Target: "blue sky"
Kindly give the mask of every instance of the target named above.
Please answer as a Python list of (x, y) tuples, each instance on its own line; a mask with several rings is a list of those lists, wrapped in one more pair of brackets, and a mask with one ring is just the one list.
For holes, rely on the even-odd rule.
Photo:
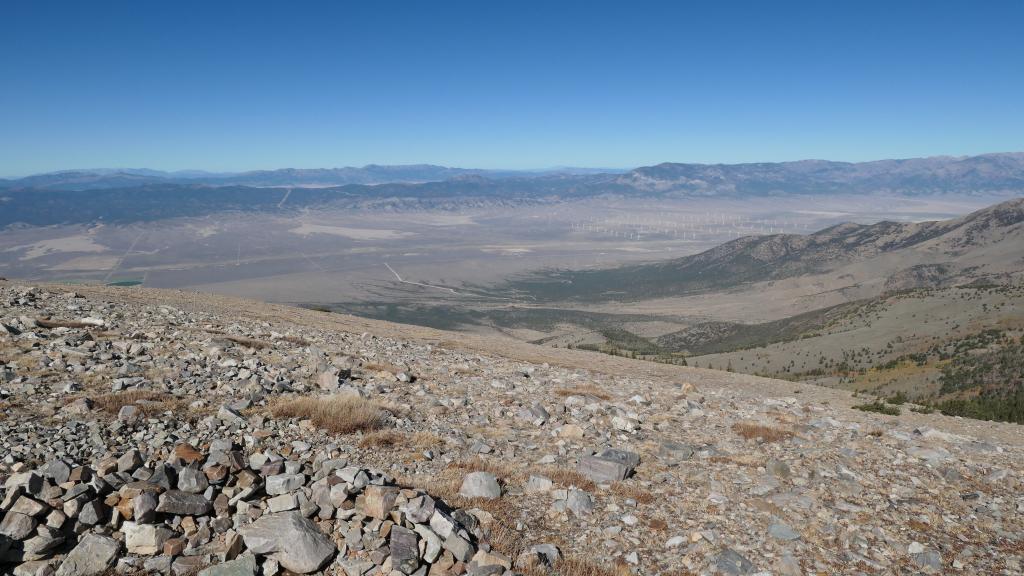
[(537, 168), (561, 165), (627, 167), (668, 161), (739, 162), (817, 158), (852, 160), (1024, 150), (1024, 2), (650, 2), (150, 2), (50, 2), (38, 1), (3, 2), (0, 14), (0, 177), (59, 169), (95, 167), (230, 170), (424, 162), (468, 167)]

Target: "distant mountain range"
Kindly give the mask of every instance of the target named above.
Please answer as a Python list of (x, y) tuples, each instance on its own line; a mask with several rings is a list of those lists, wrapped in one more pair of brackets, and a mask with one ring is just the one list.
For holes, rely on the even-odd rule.
[[(663, 198), (714, 196), (741, 198), (770, 195), (887, 194), (916, 196), (954, 193), (1016, 196), (1024, 194), (1024, 152), (963, 157), (945, 157), (853, 163), (812, 160), (794, 162), (720, 165), (669, 163), (623, 171), (565, 168), (536, 172), (479, 170), (427, 165), (387, 166), (368, 165), (360, 168), (288, 169), (225, 174), (196, 171), (162, 172), (151, 170), (89, 170), (56, 172), (0, 182), (0, 227), (16, 223), (39, 225), (65, 223), (142, 221), (180, 216), (195, 216), (227, 210), (295, 209), (322, 206), (454, 209), (470, 206), (552, 202), (605, 196)], [(283, 187), (294, 189), (282, 205)]]
[(510, 178), (522, 179), (560, 177), (565, 184), (590, 186), (609, 191), (640, 191), (663, 194), (738, 194), (872, 192), (884, 191), (913, 194), (974, 191), (1018, 191), (1024, 189), (1024, 153), (1001, 153), (966, 157), (938, 157), (876, 161), (856, 163), (810, 160), (777, 163), (709, 164), (666, 163), (629, 170), (567, 167), (533, 171), (467, 169), (424, 164), (414, 165), (369, 165), (361, 167), (262, 170), (237, 173), (216, 173), (197, 170), (169, 172), (145, 169), (104, 169), (60, 171), (0, 181), (1, 187), (70, 190), (117, 188), (147, 184), (178, 184), (220, 186), (283, 187), (328, 187), (354, 184), (419, 183), (446, 181), (469, 176), (498, 180)]
[(457, 168), (425, 164), (410, 165), (368, 165), (361, 167), (302, 169), (291, 168), (230, 173), (220, 173), (192, 170), (170, 172), (147, 169), (97, 169), (60, 171), (29, 176), (12, 180), (0, 180), (0, 188), (26, 188), (56, 190), (79, 190), (120, 188), (138, 185), (171, 184), (218, 186), (281, 187), (329, 187), (356, 184), (371, 185), (389, 183), (419, 183), (443, 181), (462, 177), (475, 176), (494, 179), (551, 175), (556, 174), (579, 175), (597, 173), (621, 173), (626, 171), (616, 170), (565, 167), (534, 171), (490, 170)]

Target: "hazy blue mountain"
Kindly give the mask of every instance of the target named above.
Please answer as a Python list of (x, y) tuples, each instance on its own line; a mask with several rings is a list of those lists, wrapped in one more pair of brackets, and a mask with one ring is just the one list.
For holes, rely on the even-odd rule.
[(787, 194), (807, 195), (892, 193), (905, 195), (978, 194), (1024, 195), (1024, 152), (957, 158), (944, 157), (853, 163), (812, 160), (793, 162), (725, 165), (661, 164), (613, 174), (574, 168), (533, 172), (476, 170), (427, 165), (388, 166), (370, 165), (359, 168), (289, 169), (223, 174), (190, 171), (170, 173), (141, 169), (63, 171), (0, 182), (1, 226), (19, 222), (37, 225), (90, 222), (96, 220), (120, 222), (206, 214), (226, 210), (275, 210), (285, 187), (294, 187), (286, 209), (332, 204), (355, 207), (458, 209), (470, 206), (557, 202), (603, 196), (667, 198), (702, 196), (744, 197)]
[[(214, 173), (195, 170), (171, 172), (143, 169), (101, 169), (64, 171), (35, 175), (9, 181), (6, 187), (75, 190), (124, 187), (147, 184), (203, 184), (213, 186), (281, 187), (286, 186), (326, 187), (356, 184), (417, 183), (438, 182), (471, 176), (494, 180), (556, 177), (565, 194), (578, 195), (582, 192), (593, 195), (610, 193), (667, 195), (676, 196), (853, 193), (887, 192), (916, 195), (936, 193), (1003, 192), (1018, 193), (1024, 190), (1024, 153), (1002, 153), (967, 157), (937, 157), (852, 163), (815, 160), (775, 163), (728, 164), (699, 164), (665, 163), (626, 171), (570, 167), (528, 171), (466, 169), (432, 165), (370, 165), (359, 167), (265, 170), (236, 173)], [(508, 188), (504, 183), (496, 183), (495, 188)]]
[(323, 169), (288, 169), (253, 171), (232, 175), (221, 178), (207, 179), (208, 183), (229, 183), (233, 185), (264, 186), (334, 186), (352, 184), (374, 184), (400, 182), (414, 183), (445, 180), (465, 174), (482, 174), (486, 171), (430, 165), (406, 165), (396, 166), (369, 165), (359, 168), (351, 167)]
[(467, 169), (422, 164), (393, 166), (377, 165), (353, 167), (314, 169), (299, 169), (291, 168), (230, 173), (220, 173), (192, 170), (169, 172), (146, 169), (100, 169), (68, 170), (35, 175), (9, 181), (7, 187), (68, 190), (119, 188), (134, 185), (161, 184), (203, 184), (213, 186), (285, 187), (289, 186), (324, 187), (354, 184), (413, 183), (441, 181), (468, 175), (475, 175), (496, 178), (523, 176), (537, 176), (555, 172), (572, 174), (594, 172), (583, 169), (570, 169), (533, 172)]

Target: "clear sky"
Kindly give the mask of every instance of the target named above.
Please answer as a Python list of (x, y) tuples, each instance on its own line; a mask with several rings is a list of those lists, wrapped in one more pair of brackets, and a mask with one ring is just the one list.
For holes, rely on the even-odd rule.
[(59, 169), (105, 167), (230, 170), (410, 163), (499, 168), (537, 168), (559, 166), (633, 167), (666, 161), (737, 162), (817, 158), (852, 160), (1024, 150), (1024, 1), (663, 2), (447, 1), (385, 2), (72, 1), (10, 0), (0, 6), (0, 177)]

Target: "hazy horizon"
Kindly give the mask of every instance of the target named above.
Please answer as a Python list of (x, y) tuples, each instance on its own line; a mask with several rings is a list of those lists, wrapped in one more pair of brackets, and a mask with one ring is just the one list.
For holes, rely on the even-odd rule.
[(260, 167), (237, 170), (214, 170), (202, 167), (190, 167), (166, 169), (147, 166), (104, 166), (63, 168), (41, 172), (14, 174), (0, 174), (0, 178), (9, 179), (16, 179), (39, 175), (69, 172), (126, 171), (152, 171), (169, 175), (194, 173), (214, 175), (223, 174), (242, 174), (252, 172), (269, 172), (279, 170), (328, 170), (363, 169), (371, 166), (390, 167), (421, 166), (429, 165), (447, 168), (498, 172), (502, 171), (532, 173), (579, 170), (598, 171), (627, 171), (642, 167), (663, 164), (730, 165), (786, 163), (810, 161), (856, 164), (894, 160), (905, 160), (939, 158), (950, 158), (954, 159), (996, 155), (1013, 155), (1024, 154), (1024, 150), (1006, 150), (981, 152), (970, 154), (935, 154), (926, 156), (873, 158), (858, 160), (827, 158), (795, 158), (776, 160), (753, 160), (746, 162), (671, 160), (662, 160), (627, 166), (568, 165), (558, 164), (547, 167), (512, 168), (491, 166), (470, 166), (453, 163), (443, 163), (413, 162), (393, 164), (374, 162), (359, 165), (349, 164), (341, 164), (326, 166), (292, 166)]

